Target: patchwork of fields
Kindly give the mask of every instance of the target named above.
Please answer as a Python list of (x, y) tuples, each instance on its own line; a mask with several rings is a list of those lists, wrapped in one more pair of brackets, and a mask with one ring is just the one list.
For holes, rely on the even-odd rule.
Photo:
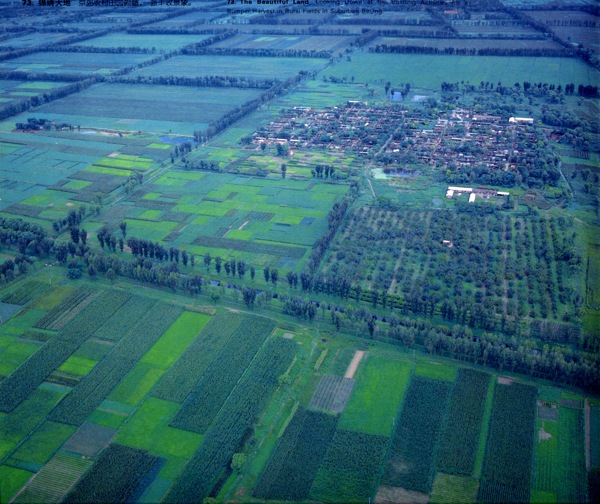
[[(226, 495), (243, 485), (251, 498), (360, 502), (389, 493), (443, 502), (452, 496), (461, 501), (508, 501), (580, 500), (585, 494), (584, 399), (550, 388), (539, 388), (490, 374), (426, 360), (410, 360), (400, 351), (369, 350), (350, 379), (329, 372), (344, 374), (356, 348), (351, 342), (335, 344), (307, 383), (299, 403), (281, 380), (283, 374), (296, 382), (314, 365), (320, 353), (306, 347), (311, 336), (303, 330), (283, 334), (269, 318), (229, 311), (185, 307), (121, 291), (90, 286), (46, 285), (31, 279), (1, 291), (1, 301), (16, 307), (0, 334), (0, 426), (4, 434), (0, 449), (3, 500), (22, 502), (41, 499), (88, 501), (93, 494), (107, 501), (188, 501), (192, 495)], [(245, 435), (256, 420), (272, 422), (264, 446), (255, 444)], [(234, 455), (241, 450), (247, 455), (248, 472), (228, 469)], [(569, 459), (562, 466), (553, 463), (558, 454)], [(597, 464), (597, 445), (592, 441), (593, 464)], [(591, 411), (595, 431), (598, 417), (596, 407)], [(322, 385), (348, 382), (351, 387)]]
[[(600, 491), (600, 400), (574, 387), (597, 374), (598, 277), (600, 251), (595, 223), (598, 182), (598, 99), (584, 96), (600, 83), (600, 71), (582, 60), (599, 51), (593, 35), (598, 16), (586, 11), (528, 11), (529, 21), (499, 6), (490, 12), (476, 1), (468, 13), (388, 4), (380, 14), (334, 12), (331, 1), (319, 12), (274, 12), (230, 14), (225, 4), (171, 5), (112, 10), (31, 8), (28, 17), (8, 6), (0, 23), (0, 239), (0, 502), (319, 502), (350, 503), (593, 502)], [(440, 144), (432, 132), (445, 129), (444, 114), (455, 110), (460, 114), (489, 114), (504, 125), (512, 115), (534, 118), (538, 150), (558, 148), (562, 166), (560, 184), (530, 186), (521, 178), (507, 198), (464, 203), (465, 195), (446, 200), (443, 164), (403, 154), (444, 148), (476, 160), (488, 141), (457, 125), (452, 144)], [(429, 139), (425, 148), (404, 135), (397, 115), (386, 113), (389, 123), (363, 117), (352, 123), (337, 122), (344, 107), (420, 109), (411, 128)], [(498, 170), (512, 170), (509, 149), (527, 149), (527, 138), (504, 126), (488, 133), (505, 137), (507, 157)], [(391, 176), (375, 163), (387, 148), (405, 160)], [(326, 120), (309, 124), (297, 110), (332, 107)], [(530, 54), (517, 57), (440, 55), (479, 50)], [(513, 373), (515, 369), (533, 376), (560, 377), (571, 389)], [(309, 144), (296, 139), (299, 131), (319, 140)], [(524, 0), (503, 0), (502, 4), (523, 7)], [(571, 39), (575, 24), (585, 27)]]

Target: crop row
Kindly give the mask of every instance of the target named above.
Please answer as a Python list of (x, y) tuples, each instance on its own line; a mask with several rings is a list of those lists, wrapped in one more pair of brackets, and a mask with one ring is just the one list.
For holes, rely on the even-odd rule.
[(445, 415), (447, 398), (450, 387), (449, 383), (421, 377), (414, 377), (409, 387), (398, 425), (393, 437), (390, 453), (386, 466), (382, 481), (386, 485), (402, 487), (411, 490), (427, 493), (431, 490), (436, 462), (436, 455), (438, 440)]
[(262, 475), (254, 491), (253, 496), (265, 499), (296, 501), (304, 500), (308, 498), (311, 487), (322, 460), (326, 453), (330, 442), (334, 435), (339, 417), (320, 412), (316, 412), (299, 408), (282, 436), (274, 454)]
[(50, 416), (52, 420), (74, 425), (81, 425), (94, 410), (119, 383), (142, 356), (160, 337), (182, 312), (181, 308), (164, 303), (157, 303), (150, 312), (133, 327), (92, 370), (53, 411)]
[[(531, 468), (532, 464), (537, 392), (535, 387), (514, 382), (507, 385), (498, 384), (495, 389), (494, 399), (485, 455), (479, 498), (488, 501), (502, 501), (506, 502), (518, 500), (523, 494), (529, 495), (531, 480)], [(488, 488), (496, 488), (501, 489), (501, 494), (493, 495)], [(512, 489), (512, 495), (507, 494), (508, 489)]]
[(344, 409), (350, 397), (355, 383), (354, 379), (331, 375), (323, 375), (310, 401), (310, 407), (316, 409), (330, 411), (336, 413), (341, 413)]
[(233, 313), (218, 314), (207, 323), (198, 337), (193, 341), (179, 358), (166, 372), (153, 390), (152, 395), (165, 400), (183, 402), (188, 395), (194, 388), (200, 378), (219, 352), (239, 327), (244, 319), (243, 317)]
[(116, 444), (112, 444), (102, 452), (93, 466), (67, 495), (63, 502), (68, 503), (91, 503), (126, 502), (128, 498), (134, 491), (147, 472), (151, 469), (157, 458), (144, 451)]
[(57, 453), (29, 482), (20, 493), (16, 496), (12, 502), (20, 504), (29, 504), (33, 502), (60, 502), (63, 497), (92, 464), (91, 459), (64, 453)]
[(33, 298), (38, 296), (50, 287), (43, 283), (35, 281), (28, 281), (21, 284), (9, 293), (4, 295), (1, 300), (4, 303), (23, 305), (27, 303)]
[(132, 296), (129, 300), (120, 307), (109, 320), (95, 331), (93, 335), (94, 338), (117, 341), (125, 334), (134, 327), (137, 322), (146, 314), (151, 312), (156, 301), (138, 296)]
[(0, 383), (0, 411), (11, 411), (31, 394), (43, 380), (65, 361), (84, 341), (91, 334), (110, 317), (127, 298), (127, 294), (106, 292), (105, 292), (89, 305), (58, 334), (35, 353), (7, 378)]
[[(63, 328), (66, 323), (74, 318), (87, 304), (83, 304), (87, 299), (89, 304), (94, 298), (91, 296), (96, 292), (88, 287), (80, 287), (56, 306), (47, 312), (34, 326), (41, 329), (50, 329), (59, 330)], [(82, 305), (82, 309), (76, 310), (80, 305)]]
[(212, 422), (251, 362), (265, 340), (271, 333), (275, 327), (275, 323), (270, 319), (259, 317), (245, 316), (245, 319), (218, 354), (209, 365), (173, 420), (171, 426), (204, 434)]
[(473, 470), (478, 447), (490, 375), (464, 368), (460, 368), (452, 394), (448, 418), (439, 453), (438, 468), (447, 474), (457, 474), (470, 475)]
[(303, 257), (307, 248), (272, 244), (242, 240), (209, 236), (200, 236), (192, 242), (195, 245), (206, 247), (221, 248), (259, 254), (263, 254), (272, 255), (280, 257), (289, 257), (295, 259), (299, 259)]
[(289, 366), (296, 352), (297, 344), (289, 339), (275, 338), (268, 341), (259, 353), (250, 368), (221, 409), (211, 428), (205, 436), (202, 443), (167, 496), (166, 502), (182, 502), (201, 501), (211, 492), (223, 471), (227, 468), (235, 452), (246, 435), (252, 428), (257, 416), (264, 408), (278, 385), (278, 378)]
[(525, 487), (516, 485), (506, 484), (491, 480), (483, 480), (480, 484), (477, 500), (479, 503), (518, 504), (530, 501), (530, 493)]
[(381, 468), (385, 460), (388, 438), (384, 436), (378, 436), (350, 430), (338, 429), (331, 443), (315, 479), (310, 494), (311, 499), (324, 502), (367, 502), (373, 498), (375, 493)]

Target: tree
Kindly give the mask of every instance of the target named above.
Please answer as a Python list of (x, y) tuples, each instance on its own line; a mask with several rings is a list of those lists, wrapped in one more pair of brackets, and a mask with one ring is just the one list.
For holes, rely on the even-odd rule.
[(241, 471), (246, 462), (246, 455), (243, 453), (235, 453), (233, 456), (231, 464), (231, 469), (237, 472)]
[(125, 238), (126, 238), (127, 225), (126, 221), (122, 221), (119, 225), (120, 228), (124, 239)]
[(204, 256), (204, 263), (208, 272), (209, 268), (209, 267), (212, 259), (210, 253), (206, 252)]
[(277, 153), (277, 155), (283, 157), (288, 155), (289, 151), (289, 147), (287, 143), (283, 144), (278, 143), (276, 147)]
[(267, 265), (267, 267), (265, 267), (263, 271), (265, 282), (267, 282), (268, 283), (271, 277), (270, 274), (270, 269)]
[(250, 268), (250, 273), (251, 279), (253, 282), (255, 275), (255, 269), (252, 265)]
[(271, 281), (275, 286), (278, 280), (278, 270), (276, 269), (272, 269), (271, 272), (270, 277), (271, 275)]
[(113, 268), (109, 268), (106, 273), (106, 277), (111, 281), (112, 284), (115, 280), (116, 276), (116, 274)]
[(282, 164), (281, 165), (281, 170), (282, 178), (284, 178), (285, 180), (287, 169), (287, 167), (285, 163), (284, 163)]
[(219, 274), (221, 270), (222, 260), (220, 257), (216, 257), (215, 260), (215, 268), (218, 274)]

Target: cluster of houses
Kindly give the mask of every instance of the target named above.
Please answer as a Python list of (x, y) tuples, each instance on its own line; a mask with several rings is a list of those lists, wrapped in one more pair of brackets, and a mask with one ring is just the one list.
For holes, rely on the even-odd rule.
[(532, 118), (511, 117), (508, 121), (498, 116), (479, 113), (467, 108), (457, 108), (449, 112), (442, 112), (437, 118), (431, 119), (428, 112), (417, 108), (410, 110), (400, 107), (383, 107), (369, 106), (366, 102), (350, 101), (345, 105), (318, 110), (308, 107), (296, 107), (283, 111), (277, 119), (262, 127), (253, 135), (252, 142), (257, 149), (261, 144), (272, 145), (287, 143), (290, 150), (316, 148), (344, 152), (351, 152), (370, 158), (377, 152), (376, 166), (382, 167), (386, 173), (409, 170), (411, 165), (428, 165), (442, 168), (452, 163), (458, 167), (483, 165), (492, 170), (514, 170), (519, 156), (519, 144), (534, 139), (534, 134), (529, 125), (533, 123)]
[(519, 143), (533, 139), (533, 133), (528, 126), (533, 123), (533, 119), (512, 117), (507, 121), (499, 116), (476, 113), (472, 109), (456, 108), (449, 114), (439, 116), (434, 124), (423, 127), (423, 120), (418, 110), (412, 111), (406, 118), (405, 138), (391, 139), (381, 156), (388, 165), (396, 165), (398, 170), (403, 170), (408, 160), (421, 164), (444, 167), (451, 163), (459, 167), (464, 166), (484, 165), (493, 170), (503, 170), (516, 169), (516, 160), (519, 153)]
[(395, 129), (402, 125), (405, 111), (396, 107), (387, 108), (369, 106), (366, 102), (350, 101), (345, 105), (338, 107), (329, 107), (319, 111), (308, 107), (296, 107), (283, 111), (277, 119), (262, 127), (254, 133), (252, 142), (257, 148), (261, 144), (272, 145), (287, 143), (290, 149), (302, 148), (306, 149), (315, 148), (344, 152), (350, 151), (369, 157), (374, 151), (375, 147), (384, 143)]

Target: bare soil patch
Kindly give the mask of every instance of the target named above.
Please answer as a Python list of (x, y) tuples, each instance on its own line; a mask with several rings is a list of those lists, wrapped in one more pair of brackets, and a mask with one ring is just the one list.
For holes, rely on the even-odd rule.
[(288, 339), (292, 339), (294, 338), (294, 334), (288, 332), (283, 334), (283, 338)]
[(399, 487), (381, 485), (379, 488), (374, 501), (377, 504), (427, 504), (429, 499), (429, 495), (409, 490)]
[(358, 350), (359, 351), (356, 351), (352, 360), (348, 367), (344, 377), (347, 378), (353, 378), (354, 375), (359, 364), (365, 353), (366, 352), (362, 351)]
[(538, 434), (538, 440), (539, 442), (552, 438), (552, 435), (544, 430), (544, 427), (542, 423), (542, 426), (539, 431)]
[(239, 230), (241, 230), (251, 221), (247, 220), (237, 229)]
[(513, 380), (509, 378), (499, 376), (497, 380), (498, 383), (500, 384), (509, 385), (513, 383)]

